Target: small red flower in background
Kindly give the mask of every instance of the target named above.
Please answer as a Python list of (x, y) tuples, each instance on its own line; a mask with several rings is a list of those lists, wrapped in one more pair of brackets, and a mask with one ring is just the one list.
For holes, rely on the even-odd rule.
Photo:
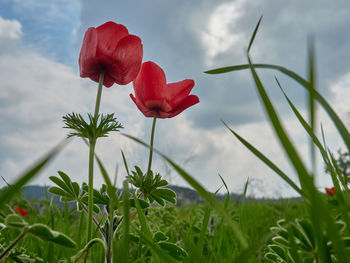
[(199, 98), (197, 96), (189, 94), (194, 86), (194, 81), (190, 79), (185, 79), (185, 80), (173, 83), (166, 83), (166, 77), (164, 72), (156, 63), (150, 61), (143, 63), (140, 71), (137, 77), (133, 82), (133, 85), (135, 93), (135, 98), (132, 93), (130, 96), (141, 112), (147, 117), (153, 117), (156, 111), (158, 118), (170, 118), (177, 115), (189, 107), (199, 102)]
[(15, 206), (14, 209), (15, 212), (18, 213), (19, 213), (23, 216), (27, 215), (29, 213), (27, 211), (18, 206)]
[(104, 79), (104, 86), (109, 87), (116, 83), (122, 85), (128, 84), (135, 79), (140, 69), (142, 61), (143, 51), (142, 43), (140, 38), (134, 35), (130, 35), (126, 27), (122, 25), (110, 21), (96, 28), (90, 27), (85, 33), (79, 58), (80, 76), (84, 78), (87, 77), (99, 83), (99, 77), (102, 70), (105, 72)]
[(332, 187), (330, 188), (325, 188), (325, 190), (327, 194), (327, 195), (332, 196), (336, 194), (335, 189), (336, 188)]
[(186, 214), (181, 214), (182, 219), (183, 218), (186, 218)]
[(130, 218), (136, 218), (137, 216), (135, 213), (134, 214), (130, 214), (129, 217)]

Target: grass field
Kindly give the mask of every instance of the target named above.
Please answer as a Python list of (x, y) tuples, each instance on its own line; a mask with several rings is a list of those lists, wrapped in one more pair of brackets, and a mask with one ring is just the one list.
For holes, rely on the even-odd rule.
[[(231, 262), (241, 253), (241, 248), (233, 232), (227, 224), (221, 220), (217, 213), (204, 204), (196, 204), (179, 207), (168, 205), (164, 208), (156, 207), (148, 208), (146, 217), (147, 224), (154, 235), (154, 239), (165, 240), (177, 245), (184, 250), (178, 251), (171, 252), (180, 260), (184, 262)], [(22, 205), (20, 206), (29, 213), (23, 217), (29, 224), (42, 223), (71, 237), (77, 244), (76, 249), (69, 249), (58, 246), (53, 247), (51, 244), (32, 236), (28, 236), (22, 239), (11, 254), (13, 258), (20, 258), (20, 253), (30, 256), (28, 252), (41, 258), (44, 261), (22, 261), (26, 262), (50, 262), (50, 257), (54, 254), (56, 259), (65, 259), (74, 255), (86, 245), (86, 238), (85, 234), (87, 215), (83, 214), (83, 219), (75, 209), (67, 210), (63, 207), (58, 207), (55, 203), (48, 201), (36, 201), (28, 203), (19, 197), (14, 203)], [(284, 218), (292, 223), (296, 218), (304, 218), (307, 210), (301, 201), (280, 200), (274, 202), (270, 201), (228, 202), (227, 210), (231, 217), (239, 224), (248, 243), (253, 244), (270, 233), (270, 228), (276, 225), (277, 220)], [(136, 209), (131, 209), (130, 214), (130, 262), (148, 262), (152, 258), (150, 249), (144, 245), (140, 245), (139, 239), (140, 233), (140, 226)], [(9, 240), (14, 240), (19, 234), (19, 229), (12, 228), (1, 232), (1, 241), (7, 244)], [(255, 262), (267, 262), (264, 256), (268, 249), (265, 244), (254, 253)], [(100, 262), (101, 252), (100, 247), (92, 247), (92, 262)], [(94, 237), (105, 238), (96, 228), (94, 232)], [(103, 223), (105, 219), (106, 214), (99, 216), (97, 220)]]

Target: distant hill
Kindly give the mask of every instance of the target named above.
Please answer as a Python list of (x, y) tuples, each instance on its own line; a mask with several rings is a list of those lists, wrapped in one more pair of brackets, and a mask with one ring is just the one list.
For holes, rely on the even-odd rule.
[[(203, 202), (203, 200), (195, 190), (185, 187), (178, 186), (172, 185), (167, 186), (167, 187), (173, 190), (177, 195), (177, 201), (178, 205), (186, 204), (197, 203)], [(31, 185), (24, 187), (22, 191), (23, 196), (28, 200), (35, 199), (44, 200), (46, 197), (46, 190), (45, 186)], [(241, 195), (235, 194), (230, 194), (230, 199), (233, 200), (239, 200), (241, 199)], [(224, 200), (226, 196), (225, 194), (218, 194), (217, 196), (219, 200)], [(48, 193), (48, 197), (50, 200), (51, 196), (51, 193)]]
[[(177, 195), (177, 205), (199, 203), (203, 202), (203, 200), (198, 193), (194, 190), (187, 187), (178, 186), (172, 185), (166, 186), (173, 190)], [(45, 200), (46, 196), (46, 190), (45, 186), (31, 185), (23, 188), (22, 193), (24, 197), (28, 200), (37, 199), (41, 200)], [(237, 201), (242, 200), (242, 195), (240, 194), (230, 193), (230, 201)], [(256, 201), (278, 201), (273, 199), (259, 199), (247, 197), (247, 201), (255, 200)], [(217, 194), (216, 197), (220, 200), (225, 200), (227, 194)], [(48, 192), (48, 199), (51, 199), (52, 194)], [(292, 200), (298, 200), (301, 198), (286, 198)], [(55, 201), (58, 202), (59, 198), (55, 195)]]

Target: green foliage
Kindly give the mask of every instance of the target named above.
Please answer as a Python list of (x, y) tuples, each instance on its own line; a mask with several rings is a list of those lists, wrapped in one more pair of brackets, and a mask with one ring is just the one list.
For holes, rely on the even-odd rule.
[(115, 131), (119, 131), (123, 126), (118, 122), (113, 113), (105, 115), (101, 114), (94, 118), (92, 114), (88, 114), (89, 123), (87, 123), (81, 114), (74, 113), (65, 115), (63, 118), (63, 121), (65, 125), (64, 128), (72, 130), (68, 135), (69, 138), (75, 136), (91, 140), (95, 140), (101, 137), (107, 137), (110, 132)]
[[(49, 192), (56, 195), (60, 196), (61, 202), (76, 202), (79, 210), (86, 209), (88, 202), (88, 188), (86, 184), (83, 184), (82, 189), (77, 182), (72, 182), (69, 176), (62, 171), (58, 171), (59, 176), (60, 175), (61, 179), (55, 176), (51, 176), (48, 178), (58, 186), (49, 187)], [(100, 202), (105, 201), (96, 189), (94, 192), (94, 198)], [(95, 213), (99, 213), (100, 209), (96, 202), (93, 208)]]
[(55, 231), (52, 230), (47, 226), (43, 224), (38, 223), (32, 225), (28, 227), (27, 232), (43, 240), (43, 241), (47, 241), (63, 246), (70, 248), (72, 248), (76, 247), (76, 243), (70, 238), (66, 235), (62, 233)]
[(166, 205), (165, 204), (165, 200), (171, 203), (176, 204), (176, 196), (175, 192), (170, 189), (163, 187), (169, 184), (167, 181), (161, 178), (160, 174), (158, 173), (154, 175), (152, 171), (148, 173), (144, 174), (141, 169), (137, 166), (135, 166), (135, 171), (131, 171), (131, 175), (127, 176), (128, 181), (136, 187), (139, 188), (138, 189), (145, 199), (148, 199), (151, 204), (155, 201), (162, 206)]
[[(311, 221), (307, 219), (296, 219), (289, 223), (286, 220), (282, 219), (277, 222), (277, 226), (271, 227), (271, 230), (274, 235), (271, 240), (271, 244), (268, 245), (268, 251), (265, 255), (265, 258), (272, 262), (288, 263), (293, 262), (319, 262), (319, 249)], [(347, 249), (350, 249), (350, 245), (348, 241), (350, 237), (345, 235), (346, 224), (341, 220), (335, 221), (339, 233), (342, 237), (343, 242)], [(329, 255), (330, 262), (339, 262), (335, 253), (335, 251), (331, 241), (327, 237), (325, 231), (324, 233), (327, 250), (327, 255)]]

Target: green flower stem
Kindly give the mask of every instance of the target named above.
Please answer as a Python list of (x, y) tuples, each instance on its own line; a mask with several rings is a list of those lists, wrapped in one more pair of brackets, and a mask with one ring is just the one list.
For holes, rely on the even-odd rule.
[(147, 171), (146, 175), (148, 176), (151, 170), (152, 158), (153, 153), (153, 149), (154, 135), (156, 122), (157, 116), (157, 112), (155, 111), (153, 119), (152, 130), (151, 132), (150, 147), (149, 159)]
[(99, 112), (101, 97), (103, 84), (104, 78), (104, 71), (101, 71), (99, 81), (98, 90), (96, 98), (95, 108), (94, 117), (96, 118), (98, 116)]
[[(94, 155), (96, 142), (96, 138), (91, 138), (89, 141), (89, 170), (88, 191), (88, 241), (91, 240), (92, 236), (93, 212), (93, 179), (94, 159)], [(97, 124), (97, 117), (99, 113), (100, 104), (102, 91), (104, 76), (104, 71), (101, 71), (99, 81), (98, 90), (96, 100), (94, 117), (96, 120), (96, 126)]]
[(13, 248), (24, 236), (27, 232), (25, 229), (12, 243), (13, 244), (10, 244), (0, 256), (0, 260), (9, 252), (13, 249)]

